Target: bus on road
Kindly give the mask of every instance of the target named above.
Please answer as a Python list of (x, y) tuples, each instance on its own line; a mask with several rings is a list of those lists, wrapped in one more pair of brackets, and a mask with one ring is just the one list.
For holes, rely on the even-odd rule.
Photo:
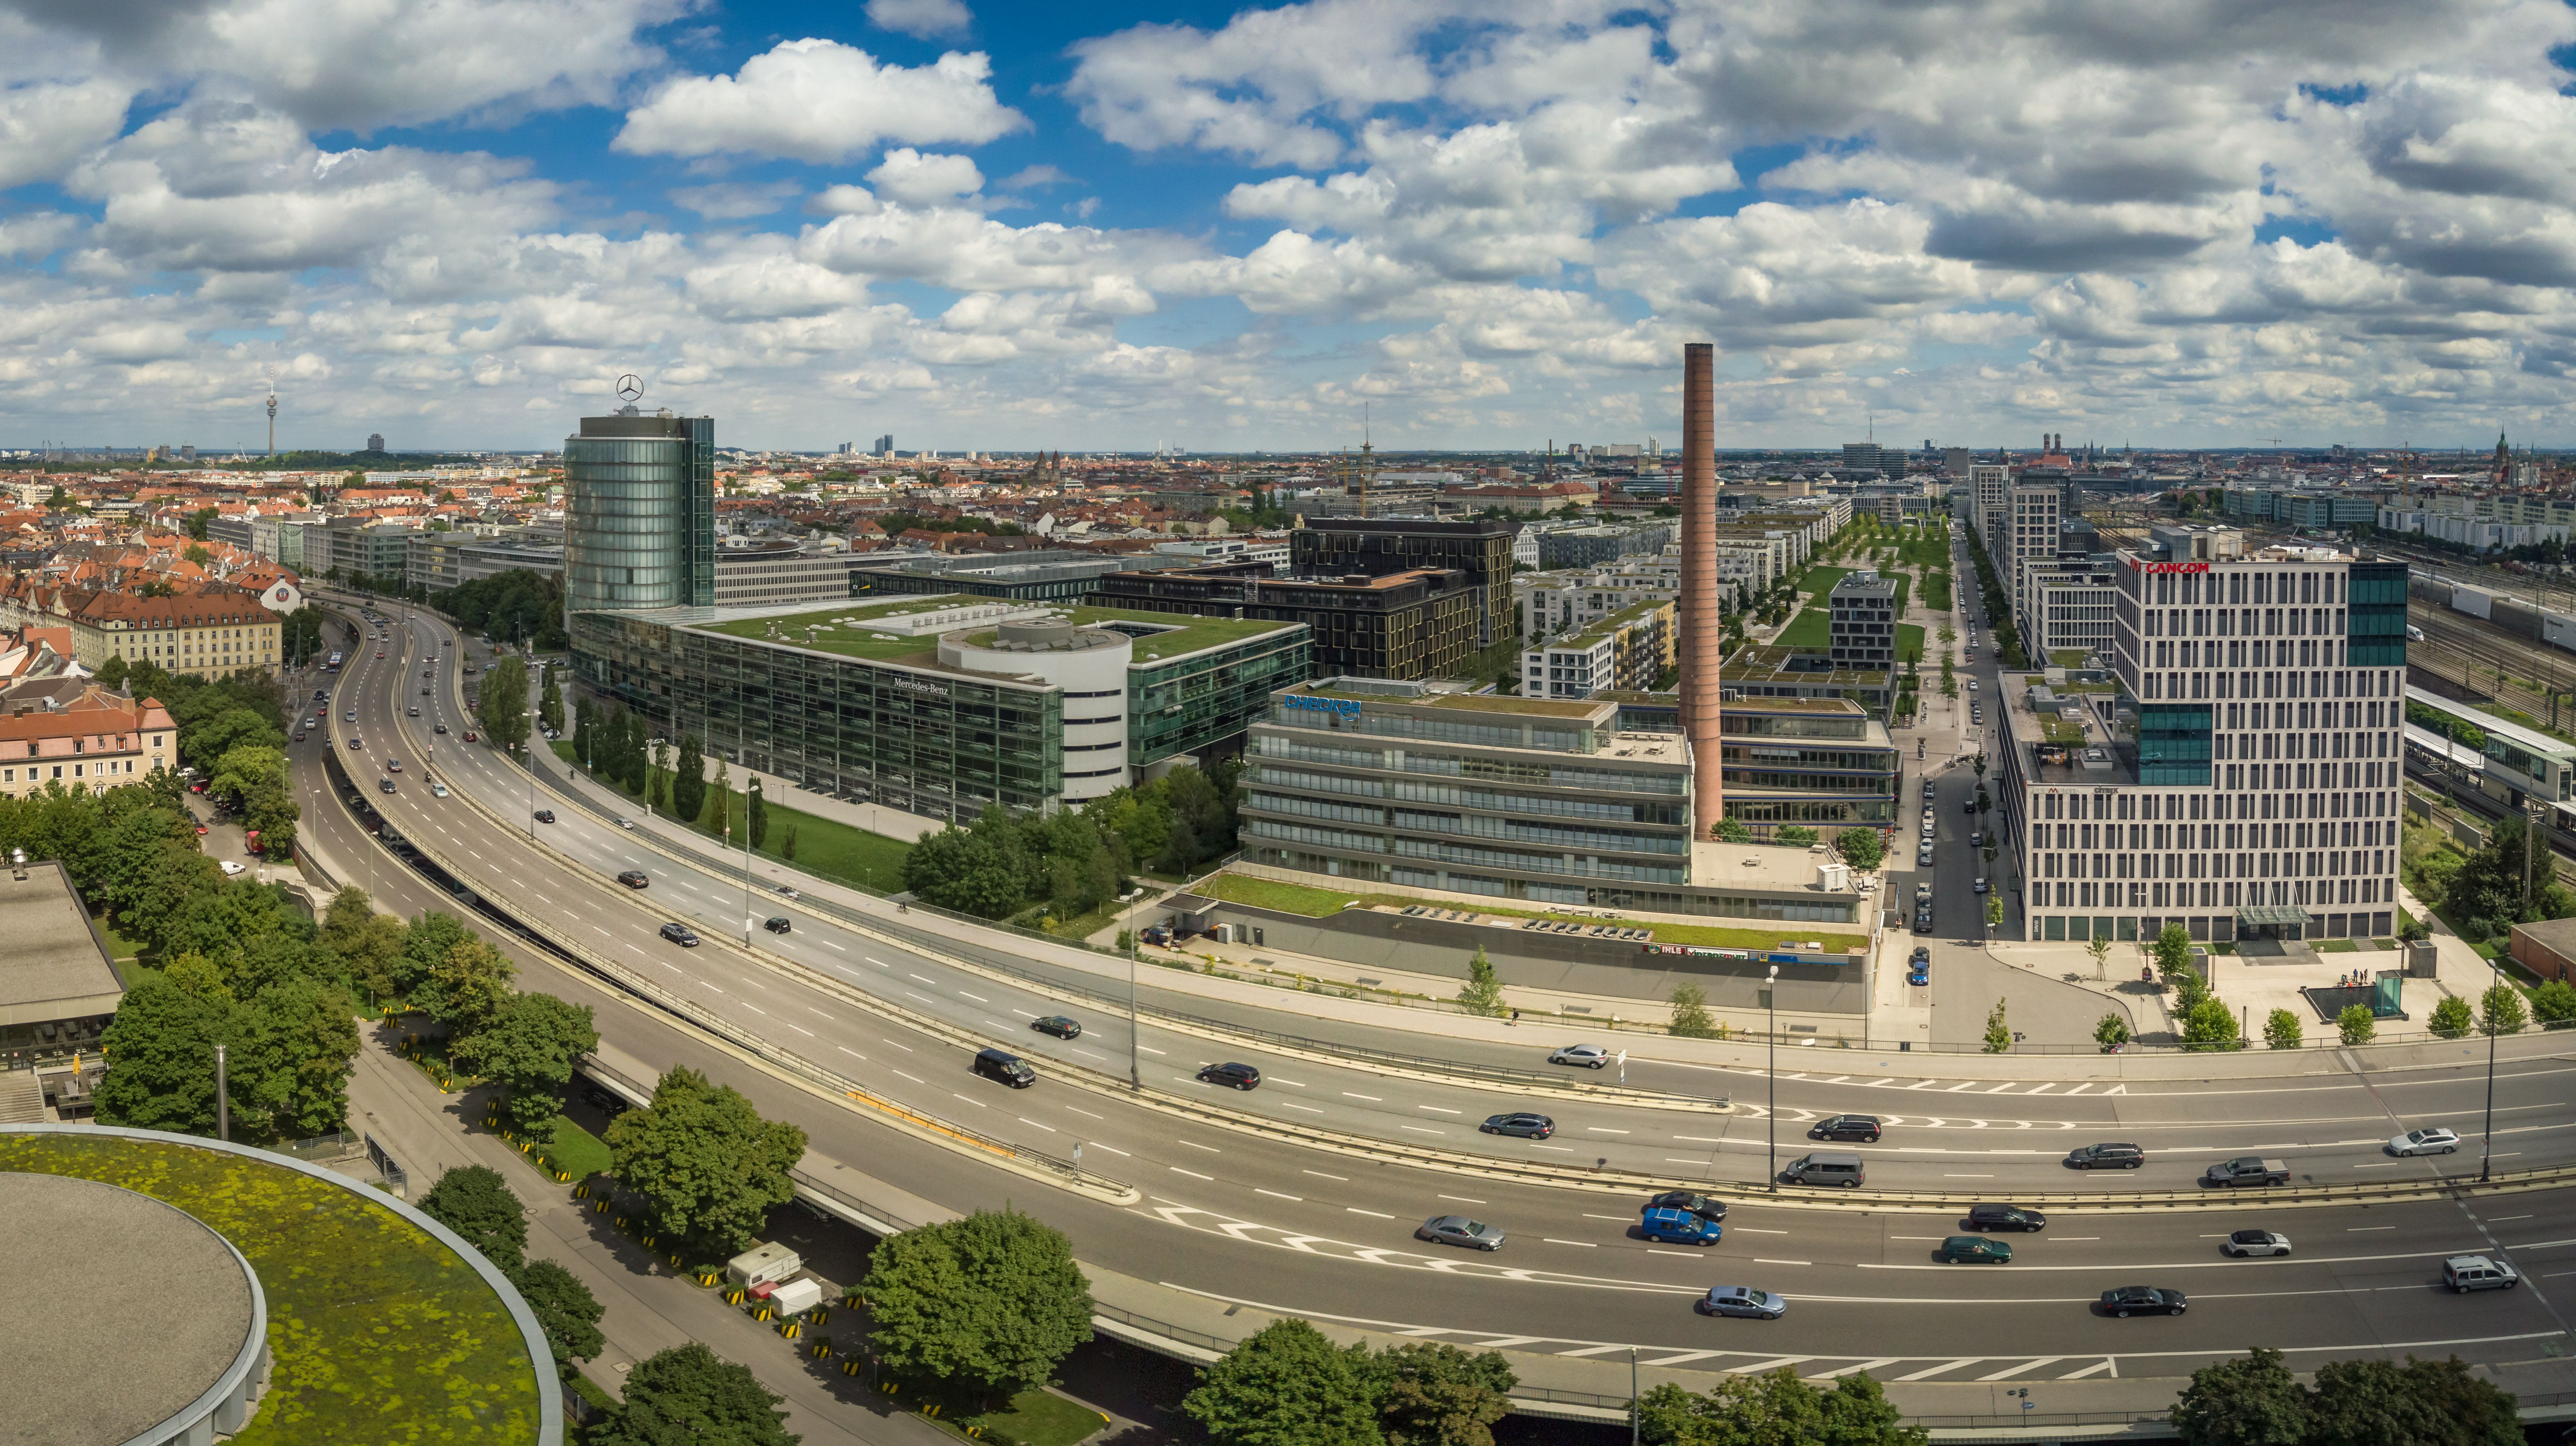
[(325, 667), (326, 672), (336, 672), (341, 669), (344, 657), (343, 652), (332, 652)]

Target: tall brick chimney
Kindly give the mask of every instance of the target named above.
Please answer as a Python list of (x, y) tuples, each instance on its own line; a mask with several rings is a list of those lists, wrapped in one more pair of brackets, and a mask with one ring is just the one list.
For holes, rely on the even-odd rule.
[(1713, 345), (1697, 343), (1684, 346), (1681, 503), (1681, 589), (1678, 607), (1681, 724), (1692, 746), (1694, 769), (1692, 818), (1695, 837), (1705, 839), (1722, 815), (1720, 672), (1723, 644), (1714, 535), (1718, 512), (1713, 433)]

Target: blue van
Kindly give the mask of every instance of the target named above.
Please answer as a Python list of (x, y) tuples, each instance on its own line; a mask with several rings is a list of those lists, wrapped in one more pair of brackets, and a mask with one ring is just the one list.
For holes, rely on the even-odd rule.
[(1642, 1212), (1641, 1233), (1650, 1241), (1702, 1246), (1715, 1245), (1722, 1237), (1722, 1226), (1697, 1214), (1678, 1209), (1649, 1207)]

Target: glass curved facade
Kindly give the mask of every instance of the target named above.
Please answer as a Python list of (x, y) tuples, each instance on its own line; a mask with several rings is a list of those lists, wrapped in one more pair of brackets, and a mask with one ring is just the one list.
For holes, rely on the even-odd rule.
[(567, 612), (711, 605), (713, 600), (712, 419), (616, 416), (582, 419), (582, 434), (565, 440), (567, 499), (565, 554)]

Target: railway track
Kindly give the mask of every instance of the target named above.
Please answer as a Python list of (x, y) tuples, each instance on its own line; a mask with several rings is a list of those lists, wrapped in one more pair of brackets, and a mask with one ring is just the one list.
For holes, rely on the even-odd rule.
[(2576, 716), (2571, 710), (2570, 688), (2576, 688), (2576, 654), (2568, 654), (2439, 605), (2410, 598), (2409, 620), (2424, 631), (2425, 641), (2410, 647), (2410, 662), (2468, 693), (2472, 701), (2486, 699), (2538, 721), (2544, 727), (2566, 729)]

